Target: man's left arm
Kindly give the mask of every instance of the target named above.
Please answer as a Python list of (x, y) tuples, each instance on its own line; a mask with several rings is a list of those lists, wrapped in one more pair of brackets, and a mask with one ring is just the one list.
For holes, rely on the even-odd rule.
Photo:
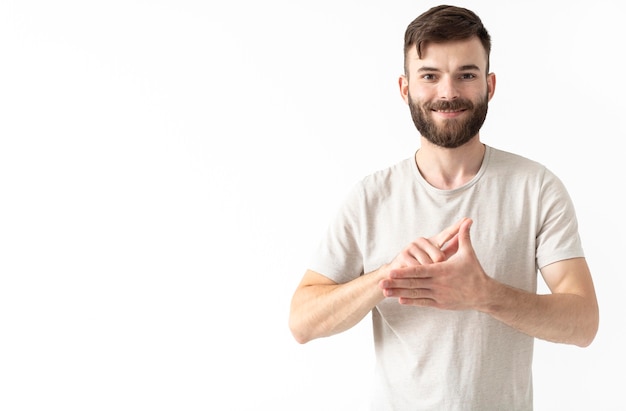
[(529, 335), (545, 340), (585, 347), (591, 344), (598, 330), (599, 318), (599, 310), (592, 278), (585, 258), (575, 258), (555, 262), (541, 269), (542, 275), (552, 294), (538, 295), (510, 287), (501, 283), (492, 284), (492, 298), (484, 311), (499, 320)]
[[(442, 262), (391, 269), (388, 277), (380, 281), (379, 285), (386, 297), (397, 298), (399, 304), (430, 307), (449, 310), (462, 310), (471, 309), (483, 312), (523, 333), (543, 340), (586, 347), (593, 341), (597, 332), (599, 320), (599, 311), (594, 286), (588, 265), (584, 257), (562, 260), (543, 267), (540, 272), (552, 293), (542, 295), (516, 288), (500, 282), (485, 273), (473, 249), (469, 233), (472, 220), (466, 219), (460, 226), (458, 232), (442, 250), (446, 259)], [(436, 244), (437, 249), (442, 244)]]

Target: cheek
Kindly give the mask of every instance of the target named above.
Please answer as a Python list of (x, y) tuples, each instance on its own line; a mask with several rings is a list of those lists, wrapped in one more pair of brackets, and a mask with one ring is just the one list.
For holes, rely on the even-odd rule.
[(418, 107), (422, 107), (425, 101), (427, 101), (423, 95), (418, 95), (411, 93), (409, 96), (409, 100), (410, 104), (411, 104)]
[(435, 94), (434, 88), (417, 87), (413, 86), (414, 87), (409, 88), (409, 96), (411, 100), (415, 103), (422, 103), (428, 101), (432, 101), (436, 97)]

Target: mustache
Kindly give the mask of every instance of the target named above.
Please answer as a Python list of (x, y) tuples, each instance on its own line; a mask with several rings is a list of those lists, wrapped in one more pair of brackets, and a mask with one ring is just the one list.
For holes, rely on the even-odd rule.
[(471, 110), (474, 108), (474, 104), (470, 100), (462, 99), (456, 99), (450, 101), (444, 100), (428, 103), (424, 105), (426, 109), (431, 110)]

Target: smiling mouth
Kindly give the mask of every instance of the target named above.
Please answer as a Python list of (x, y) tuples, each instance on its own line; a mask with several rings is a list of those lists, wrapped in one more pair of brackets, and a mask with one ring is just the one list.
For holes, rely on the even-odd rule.
[(464, 112), (473, 109), (473, 104), (468, 100), (462, 99), (464, 100), (446, 101), (440, 101), (434, 102), (430, 104), (425, 107), (433, 111), (438, 113), (447, 114), (452, 114)]

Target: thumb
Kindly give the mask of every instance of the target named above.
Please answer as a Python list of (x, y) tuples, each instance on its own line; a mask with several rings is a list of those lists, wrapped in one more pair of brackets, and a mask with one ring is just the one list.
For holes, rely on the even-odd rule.
[(472, 245), (470, 235), (470, 229), (473, 223), (473, 219), (468, 218), (460, 225), (458, 236), (459, 248), (463, 249), (464, 248), (472, 248)]
[(470, 228), (473, 222), (470, 218), (463, 218), (458, 227), (458, 231), (450, 241), (446, 245), (443, 250), (445, 254), (445, 259), (447, 260), (459, 251), (467, 248), (472, 249), (472, 246), (470, 236)]

